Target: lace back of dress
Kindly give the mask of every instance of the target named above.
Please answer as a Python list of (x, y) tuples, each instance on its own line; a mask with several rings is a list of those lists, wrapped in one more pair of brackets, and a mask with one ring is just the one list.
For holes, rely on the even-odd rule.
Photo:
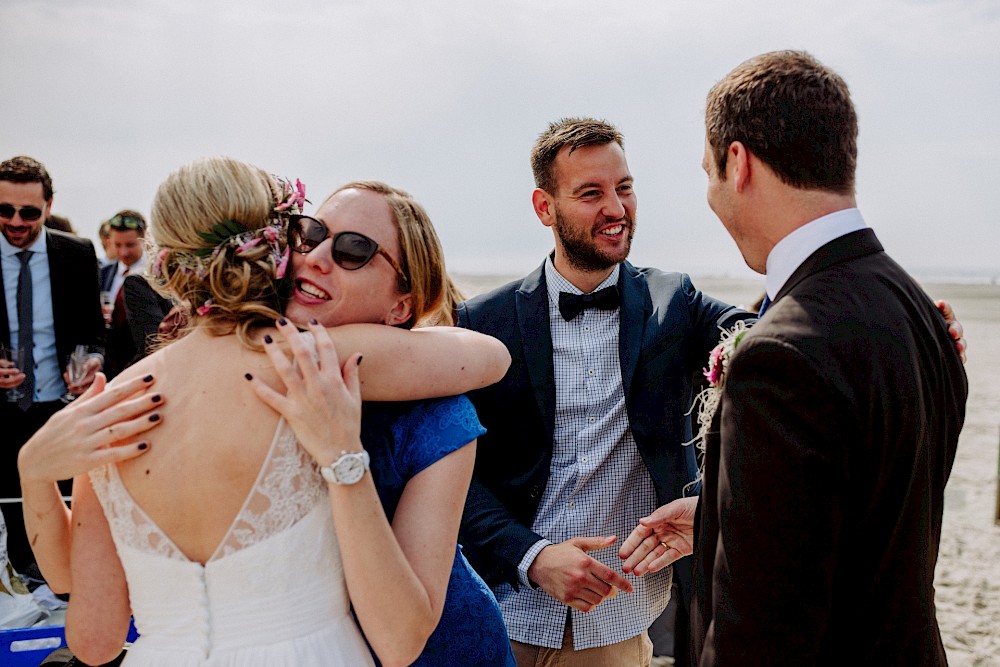
[(307, 453), (299, 446), (291, 429), (282, 418), (279, 422), (271, 452), (261, 471), (252, 491), (223, 541), (211, 559), (214, 560), (255, 544), (267, 538), (290, 528), (309, 512), (316, 504), (327, 497), (317, 467)]
[[(317, 468), (307, 453), (298, 446), (293, 432), (282, 419), (279, 423), (271, 447), (251, 492), (210, 560), (215, 560), (255, 544), (293, 526), (326, 496)], [(111, 531), (117, 544), (176, 560), (188, 560), (183, 553), (131, 497), (118, 474), (116, 466), (112, 464), (91, 471), (90, 479), (108, 520)]]

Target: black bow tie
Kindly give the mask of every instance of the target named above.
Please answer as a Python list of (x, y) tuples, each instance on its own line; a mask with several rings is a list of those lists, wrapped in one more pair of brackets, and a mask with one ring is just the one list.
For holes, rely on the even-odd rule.
[(566, 321), (570, 321), (587, 308), (596, 308), (604, 310), (612, 310), (618, 308), (620, 304), (620, 297), (617, 285), (613, 285), (589, 294), (576, 294), (564, 292), (559, 292), (559, 309), (562, 316)]

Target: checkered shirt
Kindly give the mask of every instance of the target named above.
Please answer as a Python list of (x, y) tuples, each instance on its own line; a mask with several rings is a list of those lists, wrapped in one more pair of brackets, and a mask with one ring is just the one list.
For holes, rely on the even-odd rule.
[[(604, 646), (627, 640), (645, 631), (667, 605), (672, 574), (671, 567), (643, 577), (626, 576), (636, 589), (631, 593), (621, 593), (585, 614), (567, 607), (527, 581), (527, 569), (543, 547), (579, 536), (618, 535), (615, 545), (589, 554), (620, 573), (622, 562), (616, 553), (640, 519), (656, 509), (656, 491), (629, 428), (619, 357), (620, 310), (587, 309), (567, 323), (558, 310), (559, 292), (582, 293), (557, 272), (550, 258), (545, 264), (553, 354), (556, 401), (553, 453), (549, 478), (531, 529), (545, 538), (527, 551), (518, 568), (522, 586), (517, 592), (506, 582), (495, 589), (510, 637), (516, 641), (551, 648), (560, 648), (569, 609), (575, 650)], [(598, 289), (618, 283), (619, 265)]]

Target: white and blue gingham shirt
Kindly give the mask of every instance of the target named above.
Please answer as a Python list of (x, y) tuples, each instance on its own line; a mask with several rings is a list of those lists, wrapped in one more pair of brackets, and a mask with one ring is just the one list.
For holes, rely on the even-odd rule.
[[(620, 310), (588, 309), (567, 323), (558, 310), (559, 292), (582, 293), (556, 270), (550, 258), (545, 264), (556, 393), (555, 428), (550, 475), (531, 529), (545, 538), (528, 550), (518, 568), (522, 586), (517, 592), (506, 582), (495, 589), (510, 637), (515, 641), (550, 648), (561, 648), (569, 608), (575, 650), (604, 646), (631, 639), (647, 629), (670, 600), (671, 567), (643, 577), (626, 576), (636, 589), (631, 593), (621, 593), (585, 614), (572, 609), (528, 584), (527, 569), (544, 546), (580, 536), (616, 535), (619, 539), (610, 547), (589, 554), (620, 573), (622, 563), (617, 554), (622, 543), (639, 522), (656, 508), (656, 491), (629, 428), (619, 357)], [(617, 284), (620, 271), (619, 265), (597, 289)]]

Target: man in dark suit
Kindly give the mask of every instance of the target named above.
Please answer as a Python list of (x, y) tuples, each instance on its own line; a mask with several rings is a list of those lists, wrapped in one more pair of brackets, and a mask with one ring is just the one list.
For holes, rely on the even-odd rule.
[(100, 273), (101, 290), (111, 294), (114, 305), (108, 322), (105, 371), (109, 379), (114, 378), (137, 358), (137, 350), (145, 348), (135, 344), (130, 324), (123, 286), (126, 278), (132, 275), (141, 276), (144, 265), (144, 239), (147, 225), (143, 216), (136, 211), (127, 209), (119, 212), (108, 221), (110, 232), (110, 241), (117, 257), (116, 261), (101, 268)]
[(519, 665), (532, 664), (560, 651), (566, 664), (647, 665), (652, 652), (646, 630), (668, 604), (670, 570), (642, 579), (621, 574), (617, 551), (609, 548), (658, 505), (682, 497), (696, 470), (685, 414), (692, 394), (692, 382), (719, 336), (719, 327), (750, 315), (699, 293), (686, 275), (632, 266), (626, 260), (635, 226), (636, 202), (619, 132), (606, 122), (587, 119), (565, 119), (551, 125), (537, 140), (531, 156), (537, 186), (531, 199), (540, 221), (554, 230), (555, 251), (530, 275), (459, 306), (459, 324), (500, 338), (512, 353), (511, 369), (500, 383), (470, 395), (488, 432), (479, 441), (475, 476), (469, 493), (460, 539), (468, 559), (497, 593)]
[(128, 325), (131, 332), (133, 345), (136, 352), (133, 362), (146, 356), (154, 350), (159, 339), (159, 327), (165, 317), (174, 306), (173, 302), (156, 292), (146, 279), (140, 275), (131, 274), (126, 276), (122, 287)]
[(766, 275), (770, 306), (738, 346), (724, 377), (717, 436), (708, 442), (695, 557), (694, 639), (701, 665), (945, 665), (946, 660), (935, 616), (933, 579), (941, 529), (943, 496), (964, 418), (968, 383), (943, 318), (917, 284), (888, 256), (857, 210), (854, 192), (857, 119), (845, 82), (805, 52), (774, 52), (753, 58), (739, 66), (710, 91), (706, 110), (708, 201), (753, 269)]
[[(83, 381), (68, 388), (75, 395), (84, 392), (101, 366), (104, 326), (100, 308), (96, 254), (90, 241), (43, 227), (43, 222), (50, 212), (53, 195), (51, 179), (43, 166), (32, 158), (20, 156), (0, 163), (0, 269), (4, 290), (4, 306), (0, 311), (0, 342), (12, 349), (22, 348), (29, 351), (22, 368), (0, 368), (0, 388), (4, 395), (0, 405), (0, 430), (3, 436), (3, 459), (0, 463), (0, 498), (20, 498), (16, 460), (18, 450), (42, 424), (64, 404), (59, 399), (67, 390), (63, 371), (75, 345), (87, 345), (94, 354), (88, 362), (88, 373)], [(2, 507), (8, 530), (8, 549), (12, 565), (20, 571), (34, 561), (24, 531), (20, 505), (5, 503)], [(15, 401), (7, 394), (14, 388), (22, 389), (24, 397)]]

